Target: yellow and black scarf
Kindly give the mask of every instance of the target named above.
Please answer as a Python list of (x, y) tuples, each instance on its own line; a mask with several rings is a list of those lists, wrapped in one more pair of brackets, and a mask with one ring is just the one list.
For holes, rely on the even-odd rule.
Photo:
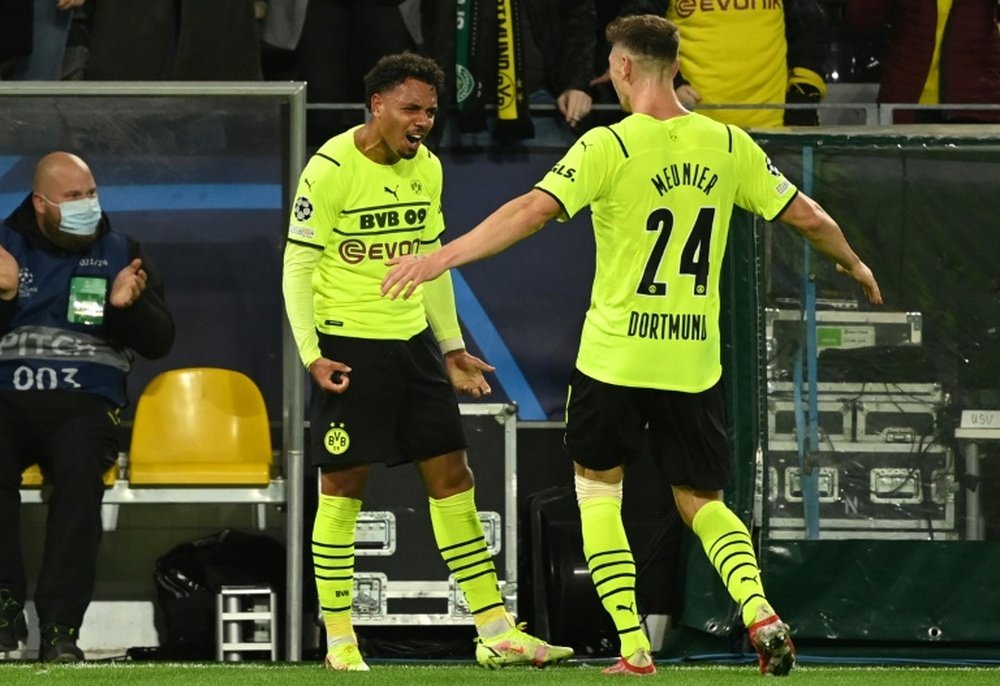
[(520, 0), (456, 0), (457, 20), (455, 42), (456, 89), (455, 100), (460, 130), (468, 132), (486, 130), (485, 104), (495, 96), (497, 107), (497, 122), (494, 135), (499, 141), (509, 141), (533, 137), (533, 131), (522, 79), (523, 55), (520, 40)]

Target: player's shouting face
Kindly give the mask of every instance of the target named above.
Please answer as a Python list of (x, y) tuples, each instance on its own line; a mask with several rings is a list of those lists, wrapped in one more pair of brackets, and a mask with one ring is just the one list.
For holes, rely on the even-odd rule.
[(373, 94), (371, 102), (371, 110), (381, 136), (381, 144), (389, 161), (401, 158), (410, 159), (415, 156), (423, 140), (432, 128), (437, 110), (437, 91), (432, 85), (413, 78), (408, 78), (402, 83), (381, 93)]

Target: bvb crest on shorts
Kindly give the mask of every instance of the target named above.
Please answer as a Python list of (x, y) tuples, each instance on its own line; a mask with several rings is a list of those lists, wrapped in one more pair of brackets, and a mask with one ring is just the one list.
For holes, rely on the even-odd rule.
[(349, 448), (350, 442), (350, 438), (348, 432), (344, 429), (342, 424), (331, 423), (331, 427), (326, 434), (324, 438), (324, 444), (328, 452), (334, 455), (339, 455), (344, 453)]

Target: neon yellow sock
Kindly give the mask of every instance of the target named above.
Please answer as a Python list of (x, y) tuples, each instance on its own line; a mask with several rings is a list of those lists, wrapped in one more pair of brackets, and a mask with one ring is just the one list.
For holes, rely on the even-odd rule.
[(474, 488), (443, 499), (429, 499), (432, 526), (439, 551), (452, 574), (454, 574), (468, 604), (478, 628), (505, 616), (504, 604), (498, 586), (495, 566), (487, 546), (482, 526), (475, 503)]
[(582, 532), (585, 556), (601, 603), (615, 624), (621, 644), (621, 656), (627, 658), (631, 656), (639, 649), (650, 650), (650, 644), (640, 624), (636, 604), (635, 583), (636, 573), (634, 560), (625, 532), (621, 514), (621, 499), (609, 496), (585, 498), (580, 504)]
[(719, 574), (732, 598), (739, 606), (744, 623), (747, 627), (755, 621), (758, 608), (769, 605), (764, 594), (760, 573), (750, 534), (743, 522), (721, 501), (712, 501), (701, 507), (692, 521), (692, 528), (701, 541), (708, 558)]
[(312, 535), (312, 549), (316, 584), (327, 632), (328, 645), (343, 641), (347, 637), (354, 637), (351, 619), (356, 522), (361, 506), (361, 500), (320, 494)]

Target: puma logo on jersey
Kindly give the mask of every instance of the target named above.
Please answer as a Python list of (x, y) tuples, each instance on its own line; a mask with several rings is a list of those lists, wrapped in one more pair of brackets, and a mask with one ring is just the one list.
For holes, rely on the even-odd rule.
[(309, 180), (309, 179), (303, 177), (303, 181), (309, 190), (311, 192), (312, 188), (314, 182)]
[(384, 187), (384, 191), (392, 195), (397, 201), (399, 200), (397, 192), (398, 186), (398, 185), (393, 189), (391, 189), (387, 186)]
[(619, 604), (615, 606), (616, 611), (620, 611), (634, 613), (634, 603), (630, 603), (628, 606)]

